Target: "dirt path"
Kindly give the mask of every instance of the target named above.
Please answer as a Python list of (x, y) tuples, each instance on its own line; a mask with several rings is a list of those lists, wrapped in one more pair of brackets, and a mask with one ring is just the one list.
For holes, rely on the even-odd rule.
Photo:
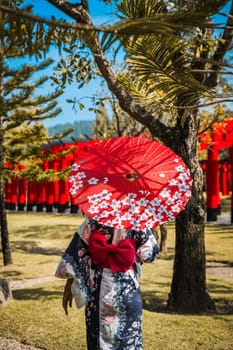
[(15, 280), (9, 282), (11, 290), (13, 291), (14, 290), (22, 289), (36, 285), (51, 282), (58, 279), (54, 276), (46, 276), (48, 277), (43, 277), (31, 279)]
[(38, 348), (28, 345), (21, 343), (12, 339), (8, 339), (0, 337), (0, 350), (43, 350), (45, 349)]
[(208, 261), (206, 268), (206, 270), (207, 276), (218, 279), (229, 280), (233, 280), (233, 266), (229, 264), (225, 263), (209, 262)]

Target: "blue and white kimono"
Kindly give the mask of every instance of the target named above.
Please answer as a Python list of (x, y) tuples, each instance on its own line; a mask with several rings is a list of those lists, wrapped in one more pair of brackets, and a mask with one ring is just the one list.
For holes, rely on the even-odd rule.
[[(119, 230), (101, 225), (89, 218), (87, 218), (77, 231), (61, 259), (56, 272), (56, 276), (60, 278), (74, 278), (72, 289), (73, 294), (78, 308), (85, 304), (87, 346), (88, 350), (143, 350), (142, 331), (142, 302), (140, 288), (138, 281), (140, 270), (140, 265), (144, 262), (152, 262), (156, 257), (159, 251), (159, 247), (153, 234), (150, 229), (146, 229), (138, 231), (130, 230)], [(136, 250), (136, 258), (133, 267), (126, 271), (122, 272), (114, 272), (109, 268), (104, 268), (92, 263), (88, 247), (88, 237), (85, 236), (85, 227), (90, 224), (90, 235), (95, 229), (100, 230), (103, 235), (107, 235), (109, 242), (117, 242), (125, 238), (129, 238), (135, 240)]]

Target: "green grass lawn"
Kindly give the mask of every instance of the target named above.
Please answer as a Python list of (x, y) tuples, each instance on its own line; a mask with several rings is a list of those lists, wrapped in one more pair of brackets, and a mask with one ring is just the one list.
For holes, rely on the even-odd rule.
[[(151, 264), (144, 264), (141, 285), (144, 305), (143, 316), (144, 350), (204, 350), (233, 350), (233, 281), (214, 278), (207, 274), (207, 287), (211, 296), (221, 307), (217, 313), (208, 315), (179, 315), (166, 312), (165, 306), (170, 287), (172, 272), (174, 252), (174, 224), (168, 224), (168, 253), (161, 256)], [(0, 336), (11, 338), (49, 350), (71, 350), (86, 349), (85, 342), (85, 328), (84, 309), (78, 310), (74, 305), (68, 317), (64, 314), (61, 303), (64, 281), (58, 279), (52, 282), (13, 291), (14, 300), (5, 306), (0, 308)], [(5, 267), (0, 262), (0, 276), (8, 280), (18, 280), (49, 276), (53, 276), (63, 251), (69, 242), (77, 226), (82, 222), (83, 218), (73, 215), (14, 213), (8, 213), (8, 221), (13, 260), (13, 265)], [(207, 261), (233, 263), (233, 226), (208, 225), (206, 227), (206, 253)]]

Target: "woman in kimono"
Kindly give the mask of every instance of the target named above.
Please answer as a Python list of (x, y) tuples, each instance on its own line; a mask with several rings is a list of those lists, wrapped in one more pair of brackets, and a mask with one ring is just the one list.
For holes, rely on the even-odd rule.
[(87, 346), (88, 350), (143, 350), (142, 329), (142, 302), (140, 288), (138, 281), (140, 274), (140, 265), (144, 262), (153, 262), (160, 249), (151, 230), (147, 229), (138, 231), (132, 230), (117, 229), (101, 225), (92, 219), (87, 218), (77, 231), (62, 258), (56, 272), (57, 277), (68, 279), (63, 293), (63, 308), (68, 315), (68, 304), (71, 308), (73, 296), (78, 308), (85, 304)]

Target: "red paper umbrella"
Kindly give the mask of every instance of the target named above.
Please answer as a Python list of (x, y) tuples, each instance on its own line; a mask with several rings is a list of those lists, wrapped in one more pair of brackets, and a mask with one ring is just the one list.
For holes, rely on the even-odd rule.
[(124, 136), (103, 141), (91, 142), (89, 147), (82, 151), (73, 166), (69, 177), (70, 193), (76, 203), (86, 215), (105, 225), (119, 228), (134, 229), (151, 228), (172, 220), (182, 211), (191, 195), (192, 180), (187, 167), (179, 156), (163, 145), (144, 137), (135, 137)]

